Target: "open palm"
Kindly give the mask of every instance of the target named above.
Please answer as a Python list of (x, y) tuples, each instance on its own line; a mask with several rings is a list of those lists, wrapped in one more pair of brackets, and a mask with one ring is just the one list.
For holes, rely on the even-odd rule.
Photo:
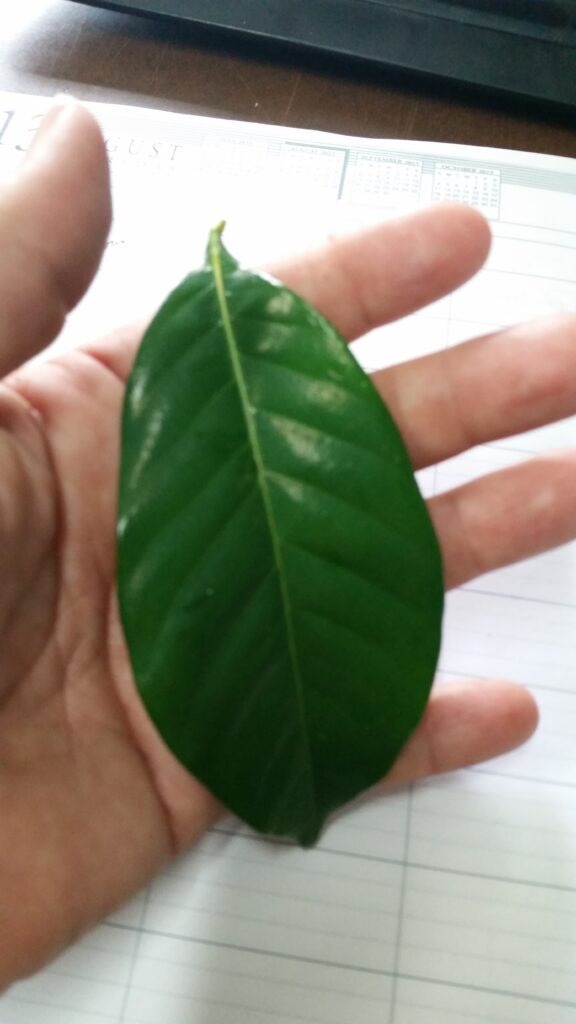
[[(22, 365), (57, 334), (66, 311), (78, 300), (95, 273), (109, 225), (109, 186), (104, 148), (96, 125), (83, 109), (63, 104), (50, 113), (17, 182), (0, 196), (0, 372), (7, 375), (0, 395), (0, 986), (39, 966), (143, 884), (176, 852), (188, 846), (220, 812), (215, 799), (171, 757), (142, 710), (133, 682), (118, 620), (115, 591), (115, 518), (120, 414), (124, 385), (140, 336), (136, 327), (48, 362)], [(473, 444), (528, 428), (575, 411), (576, 323), (567, 319), (489, 337), (378, 374), (377, 383), (402, 431), (416, 468), (442, 460)], [(276, 274), (325, 312), (348, 338), (411, 311), (454, 288), (479, 268), (489, 246), (485, 223), (468, 209), (439, 208), (377, 228), (275, 269)], [(447, 585), (456, 585), (477, 574), (571, 538), (576, 509), (574, 455), (565, 453), (519, 466), (434, 499), (430, 507), (442, 545)], [(522, 741), (534, 728), (537, 713), (528, 693), (509, 683), (439, 687), (420, 725), (386, 781), (397, 784), (494, 755)]]

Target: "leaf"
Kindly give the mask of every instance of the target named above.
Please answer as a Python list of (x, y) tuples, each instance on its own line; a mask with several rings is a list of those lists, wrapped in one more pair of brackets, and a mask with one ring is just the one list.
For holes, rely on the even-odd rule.
[(128, 383), (124, 407), (118, 531), (118, 584), (122, 619), (138, 688), (150, 715), (170, 748), (229, 808), (257, 829), (314, 843), (328, 814), (385, 775), (419, 720), (428, 697), (439, 648), (443, 587), (438, 545), (399, 433), (376, 391), (334, 328), (303, 300), (268, 277), (243, 270), (223, 248), (219, 228), (211, 234), (205, 267), (187, 278), (167, 299), (145, 336)]

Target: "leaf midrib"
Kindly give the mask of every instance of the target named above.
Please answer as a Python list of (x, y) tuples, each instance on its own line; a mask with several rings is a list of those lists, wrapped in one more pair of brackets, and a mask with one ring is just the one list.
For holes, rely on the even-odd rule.
[(296, 688), (296, 703), (300, 718), (313, 800), (314, 815), (318, 817), (318, 804), (309, 733), (307, 728), (303, 692), (303, 682), (296, 648), (295, 631), (280, 540), (276, 527), (263, 457), (251, 407), (248, 390), (241, 363), (225, 288), (220, 252), (221, 246), (219, 231), (215, 230), (210, 234), (209, 253), (217, 300), (222, 318), (222, 324), (234, 376), (237, 385), (250, 447), (254, 461), (258, 485), (261, 494), (272, 545), (274, 561), (276, 565), (286, 629), (289, 656)]

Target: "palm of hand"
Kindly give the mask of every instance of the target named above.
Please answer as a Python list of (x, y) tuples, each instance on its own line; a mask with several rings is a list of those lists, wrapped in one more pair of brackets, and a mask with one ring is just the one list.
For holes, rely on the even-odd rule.
[[(186, 847), (217, 814), (217, 802), (172, 759), (141, 710), (130, 671), (116, 609), (114, 536), (120, 414), (124, 384), (138, 339), (137, 331), (17, 372), (0, 389), (0, 549), (3, 561), (0, 600), (0, 818), (4, 840), (0, 846), (0, 985), (40, 964), (143, 884), (174, 851)], [(8, 339), (0, 337), (0, 368), (13, 369), (55, 334), (61, 309), (77, 300), (94, 272), (108, 224), (106, 169), (100, 138), (88, 115), (73, 110), (57, 113), (51, 130), (62, 135), (54, 149), (40, 139), (34, 166), (5, 204), (5, 230), (32, 262), (27, 294), (18, 298), (6, 321), (14, 326)], [(282, 268), (279, 275), (332, 318), (348, 337), (433, 299), (465, 279), (482, 261), (487, 241), (479, 220), (461, 210), (416, 216), (402, 226), (387, 225), (361, 239)], [(531, 477), (507, 475), (480, 488), (433, 502), (432, 512), (440, 538), (449, 584), (569, 537), (576, 495), (564, 482), (574, 476), (571, 464), (553, 461), (538, 471), (556, 500), (535, 528), (526, 494)], [(395, 783), (467, 763), (509, 748), (529, 734), (536, 722), (532, 700), (516, 687), (495, 684), (482, 690), (468, 685), (439, 692), (389, 777)], [(415, 466), (446, 456), (464, 447), (471, 430), (437, 415), (446, 395), (434, 394), (450, 367), (423, 361), (383, 375), (379, 385), (404, 432)], [(564, 352), (553, 383), (538, 366), (526, 386), (523, 408), (500, 410), (500, 422), (475, 427), (476, 434), (490, 436), (525, 428), (556, 414), (566, 415), (573, 400), (559, 385), (567, 375), (569, 341), (565, 324), (555, 346)], [(378, 296), (380, 280), (364, 271), (397, 246), (403, 249), (390, 273), (389, 293)], [(468, 543), (462, 509), (472, 506), (487, 543), (483, 561)], [(457, 357), (449, 373), (480, 377), (485, 347)], [(89, 179), (92, 183), (70, 217), (52, 212)], [(518, 517), (505, 529), (497, 516), (515, 493)], [(64, 166), (54, 152), (70, 146), (73, 131), (79, 159)], [(419, 412), (402, 407), (401, 394), (426, 393)], [(22, 330), (23, 310), (32, 304), (31, 324)], [(41, 311), (55, 299), (57, 309), (47, 316)], [(38, 230), (48, 251), (38, 253)], [(508, 371), (517, 373), (523, 350)], [(403, 387), (402, 374), (410, 377), (410, 388)]]
[[(119, 687), (125, 664), (114, 648), (118, 629), (114, 601), (114, 481), (121, 382), (94, 358), (80, 356), (50, 367), (35, 392), (33, 373), (27, 383), (43, 421), (31, 414), (28, 404), (6, 390), (0, 404), (1, 421), (11, 429), (0, 450), (0, 479), (8, 485), (2, 493), (0, 548), (5, 554), (1, 615), (0, 708), (0, 814), (4, 834), (11, 840), (0, 849), (4, 911), (12, 926), (8, 959), (34, 966), (87, 922), (105, 913), (117, 899), (119, 878), (144, 881), (168, 854), (171, 841), (166, 819), (121, 703)], [(3, 953), (3, 970), (10, 971)]]

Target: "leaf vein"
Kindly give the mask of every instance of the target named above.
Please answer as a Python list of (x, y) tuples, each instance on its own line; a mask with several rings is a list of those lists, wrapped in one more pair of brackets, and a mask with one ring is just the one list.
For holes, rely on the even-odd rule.
[(330, 498), (343, 506), (352, 510), (360, 516), (368, 520), (371, 524), (388, 533), (394, 532), (395, 536), (404, 541), (405, 539), (401, 533), (393, 528), (388, 522), (383, 523), (376, 514), (369, 511), (356, 504), (348, 497), (334, 492), (315, 480), (313, 481), (290, 474), (285, 471), (269, 469), (266, 474), (270, 477), (280, 481), (284, 479), (298, 484)]
[(347, 446), (364, 455), (368, 454), (380, 458), (382, 457), (382, 449), (369, 447), (364, 443), (348, 437), (343, 437), (331, 431), (327, 430), (324, 426), (320, 427), (305, 421), (295, 416), (269, 409), (262, 405), (257, 405), (257, 411), (272, 419), (277, 420), (300, 427), (322, 437), (329, 439), (339, 444)]
[[(205, 493), (219, 477), (227, 472), (233, 462), (248, 446), (248, 442), (244, 443), (236, 448), (222, 461), (215, 463), (215, 470), (203, 480), (202, 485), (190, 496), (187, 491), (184, 501), (178, 510), (174, 512), (172, 516), (163, 519), (162, 526), (151, 531), (151, 547), (166, 533), (171, 533), (175, 524), (184, 514), (188, 515), (193, 504), (205, 495)], [(158, 473), (156, 466), (156, 472), (146, 481), (146, 489), (154, 498), (159, 492), (163, 494), (161, 486), (163, 473)], [(135, 510), (132, 514), (132, 518), (139, 518), (143, 513), (148, 515), (143, 508), (144, 502), (140, 501), (135, 506)], [(173, 466), (170, 471), (173, 473)]]
[[(157, 649), (161, 649), (162, 639), (166, 631), (166, 626), (174, 617), (174, 610), (179, 604), (182, 594), (189, 582), (191, 571), (197, 571), (204, 561), (216, 543), (220, 541), (222, 533), (229, 528), (234, 519), (252, 496), (254, 492), (248, 492), (241, 501), (235, 506), (233, 515), (220, 524), (218, 529), (203, 548), (202, 555), (192, 568), (187, 562), (183, 561), (183, 571), (177, 584), (173, 587), (170, 601), (163, 607), (161, 617), (161, 624), (154, 641), (158, 645)], [(146, 557), (149, 561), (153, 559), (155, 565), (159, 560), (156, 554), (151, 556), (150, 551), (159, 546), (153, 540), (146, 550)]]
[(341, 619), (336, 618), (316, 609), (307, 607), (303, 609), (303, 613), (308, 616), (324, 622), (328, 625), (350, 634), (356, 641), (373, 650), (382, 659), (383, 646), (372, 636), (362, 632), (348, 622)]
[(412, 614), (416, 614), (417, 609), (414, 605), (401, 595), (389, 588), (387, 579), (385, 589), (382, 581), (376, 581), (347, 564), (340, 561), (322, 552), (318, 552), (299, 542), (293, 541), (284, 541), (284, 545), (309, 557), (332, 566), (353, 579), (357, 583), (362, 583), (378, 595), (379, 599), (394, 600), (398, 605), (407, 610)]
[[(290, 373), (295, 377), (316, 384), (329, 385), (336, 390), (341, 391), (348, 396), (358, 397), (357, 391), (348, 386), (348, 380), (336, 382), (321, 374), (314, 374), (305, 372), (302, 368), (294, 366), (272, 356), (267, 352), (265, 356), (262, 356), (253, 352), (248, 352), (242, 351), (242, 360), (255, 363), (265, 367), (271, 364), (284, 372)], [(289, 329), (293, 330), (292, 325)]]
[[(156, 392), (162, 389), (162, 381), (168, 373), (173, 374), (182, 360), (192, 352), (192, 347), (182, 347), (172, 361), (165, 359), (165, 351), (161, 352), (164, 358), (154, 361), (152, 365), (154, 369), (154, 382), (150, 383), (147, 395), (148, 404), (154, 404)], [(181, 312), (182, 307), (192, 302), (195, 303), (205, 297), (213, 288), (212, 280), (208, 280), (206, 284), (198, 291), (194, 293), (192, 301), (188, 292), (182, 294), (181, 304), (173, 315), (178, 316)], [(162, 306), (157, 316), (162, 316), (166, 312)], [(155, 321), (153, 321), (149, 329), (153, 331)], [(183, 287), (187, 279), (185, 279), (179, 287)]]

